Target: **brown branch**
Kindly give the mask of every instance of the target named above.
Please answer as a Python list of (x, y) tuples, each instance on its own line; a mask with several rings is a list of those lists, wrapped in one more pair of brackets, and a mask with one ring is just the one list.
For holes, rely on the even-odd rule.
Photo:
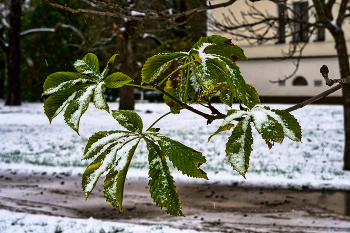
[(341, 84), (338, 85), (324, 92), (320, 93), (320, 94), (309, 99), (303, 102), (297, 104), (289, 108), (285, 109), (285, 111), (290, 112), (296, 110), (314, 102), (322, 98), (327, 96), (332, 93), (342, 88), (343, 85)]
[(167, 96), (177, 103), (182, 107), (183, 107), (192, 112), (203, 117), (208, 120), (208, 124), (209, 123), (217, 119), (223, 119), (227, 116), (226, 115), (219, 112), (218, 113), (217, 115), (210, 115), (202, 112), (190, 106), (185, 103), (184, 103), (173, 96), (160, 87), (158, 86), (156, 86), (154, 87), (165, 95)]
[[(335, 83), (340, 83), (340, 84), (332, 88), (313, 97), (303, 102), (297, 104), (289, 108), (285, 109), (285, 111), (290, 112), (296, 110), (314, 102), (329, 95), (330, 94), (342, 88), (344, 83), (345, 84), (350, 83), (350, 76), (346, 78), (334, 80), (330, 80), (328, 77), (328, 75), (329, 71), (327, 66), (323, 65), (320, 70), (321, 73), (324, 78), (326, 79), (327, 85), (332, 85)], [(328, 78), (328, 82), (327, 80)]]
[[(172, 19), (179, 18), (209, 10), (216, 9), (228, 6), (232, 4), (238, 0), (229, 0), (226, 2), (202, 7), (194, 8), (190, 10), (175, 14), (165, 14), (158, 11), (148, 9), (144, 10), (137, 8), (128, 8), (116, 4), (112, 4), (108, 1), (102, 1), (94, 0), (97, 2), (104, 4), (112, 9), (116, 9), (124, 11), (126, 13), (119, 13), (114, 11), (114, 13), (110, 12), (92, 10), (84, 9), (78, 8), (80, 9), (74, 9), (55, 3), (50, 2), (49, 0), (45, 0), (45, 3), (54, 7), (68, 11), (74, 13), (86, 13), (112, 17), (119, 18), (124, 18), (132, 20), (140, 21), (144, 21), (150, 19), (158, 20), (161, 19), (165, 20), (168, 19)], [(133, 16), (128, 13), (133, 11), (139, 12), (145, 14), (145, 16), (139, 15), (141, 16)]]

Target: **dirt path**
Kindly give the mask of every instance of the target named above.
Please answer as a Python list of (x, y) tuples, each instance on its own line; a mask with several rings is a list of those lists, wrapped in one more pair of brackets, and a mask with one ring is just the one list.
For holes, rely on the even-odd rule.
[(123, 214), (105, 202), (102, 191), (102, 182), (99, 182), (86, 203), (81, 187), (81, 177), (64, 174), (55, 174), (38, 173), (24, 174), (17, 171), (5, 170), (0, 170), (0, 208), (12, 211), (70, 217), (103, 219), (113, 221), (141, 224), (163, 224), (182, 229), (191, 229), (218, 232), (350, 232), (350, 196), (343, 192), (307, 191), (300, 191), (281, 189), (264, 189), (214, 185), (194, 184), (177, 184), (179, 196), (182, 201), (183, 211), (187, 218), (168, 216), (165, 211), (155, 206), (148, 191), (147, 180), (127, 180), (124, 195)]

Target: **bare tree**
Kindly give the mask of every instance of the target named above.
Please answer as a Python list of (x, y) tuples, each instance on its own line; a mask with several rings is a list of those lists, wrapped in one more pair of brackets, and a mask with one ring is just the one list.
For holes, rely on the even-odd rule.
[[(46, 4), (74, 13), (85, 13), (95, 15), (104, 16), (115, 19), (114, 26), (115, 36), (120, 39), (123, 46), (121, 54), (125, 60), (122, 61), (122, 71), (134, 79), (136, 61), (135, 57), (136, 51), (136, 39), (138, 34), (143, 34), (142, 38), (152, 38), (157, 40), (153, 33), (159, 33), (167, 31), (172, 31), (178, 36), (184, 36), (186, 32), (185, 29), (192, 19), (195, 19), (196, 14), (200, 13), (204, 14), (208, 10), (228, 6), (237, 0), (229, 0), (223, 3), (217, 4), (209, 4), (207, 6), (205, 1), (197, 0), (190, 1), (176, 0), (158, 0), (146, 1), (118, 0), (113, 1), (107, 0), (83, 0), (86, 5), (82, 8), (74, 9), (70, 7), (58, 4), (53, 1), (45, 0)], [(134, 100), (133, 87), (129, 86), (123, 86), (120, 91), (120, 109), (134, 110)]]
[[(341, 78), (345, 78), (350, 75), (349, 56), (347, 49), (346, 40), (343, 28), (346, 19), (350, 17), (350, 6), (348, 0), (332, 0), (328, 1), (322, 0), (314, 0), (300, 4), (296, 7), (290, 4), (285, 0), (273, 0), (278, 10), (278, 15), (272, 15), (276, 12), (264, 12), (256, 8), (253, 3), (247, 1), (250, 10), (244, 12), (240, 12), (240, 19), (231, 11), (223, 16), (224, 20), (220, 21), (212, 19), (211, 23), (215, 31), (225, 32), (231, 35), (234, 40), (245, 40), (252, 44), (261, 44), (269, 41), (280, 42), (285, 42), (285, 38), (291, 38), (289, 50), (284, 54), (287, 56), (295, 56), (299, 57), (299, 62), (303, 50), (309, 43), (311, 34), (316, 33), (322, 38), (325, 28), (332, 35), (335, 45)], [(350, 85), (347, 84), (342, 88), (343, 92), (345, 139), (344, 162), (344, 170), (350, 170)], [(311, 22), (307, 19), (311, 17), (316, 18), (315, 22)], [(291, 75), (285, 78), (291, 78)]]

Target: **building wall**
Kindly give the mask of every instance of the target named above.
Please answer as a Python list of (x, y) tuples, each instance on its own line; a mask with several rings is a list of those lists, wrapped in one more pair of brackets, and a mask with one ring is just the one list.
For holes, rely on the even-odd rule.
[[(327, 65), (330, 71), (330, 78), (336, 79), (340, 78), (338, 63), (336, 55), (335, 44), (330, 34), (326, 29), (324, 41), (315, 41), (317, 35), (310, 35), (310, 43), (305, 47), (298, 71), (293, 77), (285, 82), (285, 86), (280, 86), (277, 84), (272, 84), (270, 80), (276, 81), (292, 74), (295, 68), (296, 59), (287, 59), (280, 61), (276, 61), (276, 59), (286, 57), (282, 54), (288, 51), (291, 45), (291, 37), (287, 37), (285, 43), (279, 43), (275, 40), (259, 45), (256, 44), (252, 45), (245, 40), (238, 41), (231, 35), (227, 33), (213, 32), (209, 32), (212, 34), (219, 34), (232, 39), (234, 44), (239, 45), (244, 51), (249, 60), (237, 62), (246, 81), (256, 87), (260, 95), (270, 95), (274, 96), (278, 95), (285, 96), (312, 96), (328, 89), (323, 78), (320, 73), (319, 70), (322, 65)], [(243, 19), (240, 12), (248, 12), (250, 8), (247, 4), (245, 0), (239, 0), (231, 6), (214, 10), (210, 12), (215, 19), (222, 22), (224, 21), (223, 14), (229, 16), (231, 11), (240, 23)], [(252, 3), (248, 1), (262, 13), (267, 12), (273, 16), (277, 16), (277, 5), (270, 1), (265, 0)], [(350, 24), (346, 19), (343, 27), (347, 40), (347, 47), (350, 48)], [(298, 76), (304, 77), (307, 80), (308, 86), (293, 86), (292, 83)], [(336, 19), (338, 8), (337, 3), (333, 8), (333, 14)], [(309, 14), (309, 22), (315, 22), (315, 17)], [(341, 96), (341, 90), (331, 94), (334, 96)], [(287, 1), (287, 5), (295, 2), (306, 2), (296, 0), (294, 1)], [(277, 31), (273, 30), (266, 36), (272, 36)], [(318, 84), (321, 80), (321, 86), (315, 86), (315, 80)], [(252, 23), (250, 16), (245, 18)], [(223, 2), (223, 0), (217, 0), (213, 3)], [(313, 5), (311, 0), (310, 0), (309, 6)]]

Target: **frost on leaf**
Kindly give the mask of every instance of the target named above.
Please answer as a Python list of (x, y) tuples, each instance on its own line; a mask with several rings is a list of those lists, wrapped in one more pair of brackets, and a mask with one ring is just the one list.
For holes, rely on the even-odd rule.
[(94, 104), (97, 109), (102, 109), (107, 111), (108, 113), (109, 111), (109, 107), (106, 101), (104, 94), (105, 90), (105, 86), (104, 82), (100, 82), (102, 83), (99, 83), (94, 91), (94, 95), (93, 100)]
[(156, 55), (148, 59), (147, 60), (144, 65), (141, 72), (142, 79), (142, 83), (149, 83), (157, 79), (165, 70), (169, 68), (169, 67), (172, 63), (173, 62), (184, 57), (188, 55), (187, 53), (183, 52), (179, 52), (175, 53), (165, 53)]
[(101, 74), (100, 76), (99, 64), (98, 59), (96, 55), (91, 53), (89, 53), (81, 60), (77, 60), (74, 64), (74, 66), (78, 72), (84, 74), (89, 75), (94, 78), (95, 81), (98, 81), (102, 79)]
[(42, 96), (47, 95), (49, 95), (57, 92), (64, 91), (69, 89), (77, 84), (83, 84), (87, 82), (92, 82), (93, 80), (87, 76), (78, 73), (68, 72), (57, 72), (48, 76), (44, 83)]
[(76, 100), (75, 100), (69, 104), (66, 110), (64, 115), (66, 123), (74, 130), (79, 134), (78, 132), (80, 119), (83, 114), (87, 109), (92, 97), (94, 89), (96, 88), (96, 85), (91, 85), (79, 91), (79, 95)]
[(253, 141), (252, 134), (252, 129), (250, 123), (251, 119), (250, 117), (246, 117), (239, 122), (232, 132), (231, 136), (226, 144), (226, 155), (233, 168), (241, 174), (244, 178), (249, 166), (249, 159), (252, 148)]
[[(84, 155), (82, 159), (83, 160), (85, 160), (91, 158), (99, 153), (103, 147), (110, 143), (115, 142), (120, 139), (129, 137), (130, 133), (131, 132), (123, 131), (103, 131), (101, 132), (95, 133), (94, 135), (90, 137), (84, 151)], [(131, 140), (127, 140), (119, 144), (119, 146), (122, 146), (126, 144), (124, 142), (128, 142)]]
[(71, 89), (52, 94), (47, 99), (44, 104), (44, 110), (46, 115), (51, 123), (53, 119), (54, 118), (63, 110), (66, 105), (74, 100), (78, 92), (76, 88), (71, 88)]
[(116, 154), (118, 150), (117, 144), (113, 144), (110, 146), (93, 161), (86, 169), (83, 175), (82, 182), (82, 183), (83, 190), (84, 192), (87, 199), (90, 193), (91, 193), (96, 184), (96, 183), (101, 175), (109, 169), (113, 164), (116, 158)]
[(126, 176), (132, 159), (136, 149), (138, 145), (138, 141), (137, 144), (132, 147), (129, 151), (124, 153), (117, 161), (116, 165), (110, 170), (106, 177), (104, 184), (104, 195), (107, 201), (113, 206), (118, 208), (121, 212), (123, 211), (122, 206), (124, 188)]
[(143, 123), (141, 118), (136, 112), (127, 110), (122, 110), (116, 111), (118, 110), (113, 110), (112, 112), (112, 116), (117, 120), (120, 125), (133, 132), (142, 133), (143, 127)]
[(149, 182), (151, 196), (158, 207), (166, 207), (168, 213), (175, 216), (184, 216), (181, 210), (181, 203), (178, 197), (177, 191), (174, 182), (173, 178), (170, 174), (170, 172), (163, 154), (158, 145), (156, 145), (152, 140), (146, 140), (147, 146), (149, 153), (148, 159), (149, 161), (149, 177), (151, 178)]

